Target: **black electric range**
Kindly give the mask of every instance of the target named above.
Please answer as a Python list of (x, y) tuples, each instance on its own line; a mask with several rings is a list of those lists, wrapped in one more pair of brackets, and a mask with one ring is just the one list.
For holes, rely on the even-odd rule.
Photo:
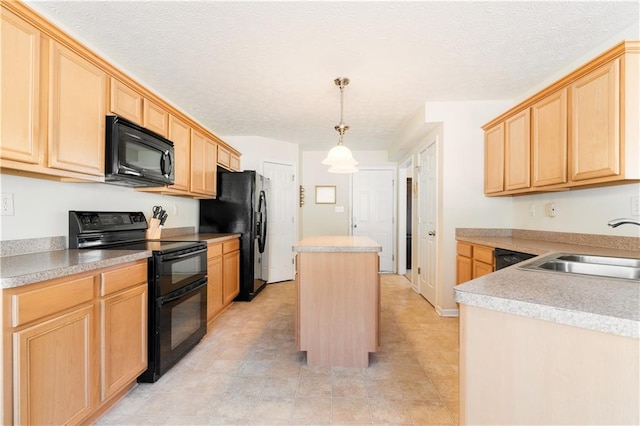
[(201, 340), (206, 333), (207, 269), (207, 246), (205, 242), (193, 241), (178, 241), (146, 240), (145, 235), (148, 225), (143, 212), (115, 212), (69, 211), (69, 249), (94, 249), (149, 250), (152, 254), (148, 261), (148, 318), (148, 369), (137, 380), (143, 382), (155, 382)]

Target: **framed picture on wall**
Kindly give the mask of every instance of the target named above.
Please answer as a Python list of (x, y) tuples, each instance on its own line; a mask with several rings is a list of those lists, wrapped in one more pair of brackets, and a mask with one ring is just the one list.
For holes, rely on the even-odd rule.
[(336, 186), (325, 186), (319, 185), (315, 187), (315, 200), (316, 204), (336, 204)]

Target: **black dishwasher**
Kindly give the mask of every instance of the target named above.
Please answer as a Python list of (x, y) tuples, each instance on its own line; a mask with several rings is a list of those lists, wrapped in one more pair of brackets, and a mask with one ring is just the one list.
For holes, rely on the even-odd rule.
[(523, 261), (537, 256), (537, 255), (525, 253), (514, 251), (498, 248), (497, 247), (494, 251), (496, 270), (498, 270), (518, 263)]

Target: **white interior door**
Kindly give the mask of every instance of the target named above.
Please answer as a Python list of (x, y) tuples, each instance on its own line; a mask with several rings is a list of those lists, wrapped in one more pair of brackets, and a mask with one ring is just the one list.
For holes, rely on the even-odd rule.
[(295, 204), (296, 198), (293, 166), (275, 163), (263, 162), (263, 175), (270, 179), (269, 193), (267, 241), (269, 249), (269, 264), (268, 283), (291, 280), (294, 278), (294, 268), (292, 247), (295, 243), (295, 218)]
[(382, 246), (382, 251), (380, 255), (380, 272), (394, 272), (394, 219), (393, 215), (394, 207), (394, 174), (392, 170), (361, 170), (353, 175), (352, 230), (352, 236), (365, 236), (371, 238)]
[(419, 158), (420, 165), (419, 174), (419, 256), (420, 273), (419, 271), (420, 292), (432, 305), (436, 306), (436, 265), (437, 253), (436, 246), (437, 190), (437, 169), (436, 142), (420, 153)]

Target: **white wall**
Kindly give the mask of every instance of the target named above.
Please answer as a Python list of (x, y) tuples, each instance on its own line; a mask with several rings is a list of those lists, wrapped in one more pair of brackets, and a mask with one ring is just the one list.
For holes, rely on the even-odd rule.
[[(570, 191), (513, 197), (513, 228), (525, 229), (624, 236), (640, 237), (640, 227), (629, 225), (620, 226), (614, 229), (607, 226), (607, 222), (616, 218), (631, 217), (631, 197), (640, 197), (640, 184), (626, 184), (599, 188), (579, 189)], [(554, 203), (556, 207), (556, 217), (545, 216), (545, 207), (546, 203)], [(531, 215), (532, 205), (536, 216)]]
[(298, 170), (299, 154), (299, 145), (289, 142), (283, 141), (257, 136), (226, 136), (221, 138), (242, 153), (241, 162), (241, 170), (255, 170), (262, 174), (263, 170), (263, 165), (264, 161), (290, 165), (294, 165), (294, 170)]
[[(503, 101), (481, 101), (479, 102), (426, 102), (425, 107), (425, 121), (429, 123), (443, 123), (437, 132), (427, 137), (423, 144), (430, 142), (436, 136), (439, 141), (439, 187), (440, 197), (438, 231), (438, 269), (439, 284), (436, 296), (436, 308), (442, 312), (453, 311), (458, 308), (453, 298), (453, 288), (456, 284), (455, 279), (455, 258), (456, 254), (455, 237), (455, 227), (512, 227), (512, 201), (509, 197), (499, 199), (484, 197), (484, 162), (484, 136), (481, 126), (504, 110), (507, 104)], [(423, 149), (424, 145), (416, 149), (416, 153)]]
[[(300, 184), (305, 188), (305, 205), (300, 209), (301, 225), (301, 238), (320, 235), (350, 235), (351, 195), (351, 174), (344, 174), (328, 173), (328, 167), (320, 162), (326, 157), (328, 151), (302, 151), (301, 156), (301, 177)], [(353, 156), (360, 163), (357, 167), (361, 169), (381, 167), (390, 167), (395, 168), (396, 163), (387, 161), (387, 151), (353, 151)], [(315, 204), (315, 189), (316, 185), (336, 185), (336, 204)], [(336, 207), (343, 207), (344, 212), (336, 212)]]
[(1, 175), (0, 185), (3, 194), (13, 194), (14, 216), (0, 216), (0, 240), (8, 240), (43, 237), (68, 236), (68, 210), (138, 211), (142, 211), (149, 218), (154, 205), (162, 205), (169, 215), (165, 226), (169, 228), (191, 226), (198, 227), (199, 204), (197, 200), (187, 198), (152, 194), (139, 192), (129, 188), (99, 183), (77, 183), (61, 182), (8, 175)]

